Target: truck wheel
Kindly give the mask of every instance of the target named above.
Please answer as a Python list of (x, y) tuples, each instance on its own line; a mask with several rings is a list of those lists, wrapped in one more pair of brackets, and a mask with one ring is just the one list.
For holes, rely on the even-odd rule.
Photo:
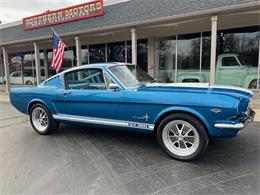
[(34, 104), (30, 110), (30, 121), (32, 126), (37, 133), (44, 135), (54, 133), (54, 132), (59, 126), (59, 122), (55, 121), (50, 113), (46, 107), (41, 104)]
[[(251, 81), (248, 88), (251, 89), (257, 89), (257, 80), (256, 79), (252, 81)], [(259, 83), (260, 84), (260, 80)], [(259, 85), (259, 86), (260, 86), (260, 85)]]
[(27, 82), (26, 80), (26, 85), (33, 85), (33, 83), (32, 82), (28, 80)]
[(206, 130), (203, 124), (199, 120), (192, 116), (188, 114), (182, 113), (175, 113), (177, 114), (172, 114), (163, 119), (160, 123), (158, 127), (157, 135), (157, 139), (159, 144), (163, 149), (166, 153), (175, 159), (183, 161), (190, 161), (195, 159), (202, 155), (205, 151), (207, 147), (209, 140)]

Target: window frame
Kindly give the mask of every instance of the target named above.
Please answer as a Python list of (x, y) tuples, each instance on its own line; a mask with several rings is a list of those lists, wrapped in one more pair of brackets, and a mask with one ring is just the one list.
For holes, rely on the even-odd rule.
[[(239, 60), (238, 60), (236, 56), (224, 56), (223, 58), (222, 56), (221, 63), (221, 67), (223, 68), (236, 67), (241, 67), (241, 64)], [(236, 60), (237, 64), (237, 65), (228, 66), (224, 66), (223, 63), (223, 59), (226, 58), (234, 58)]]

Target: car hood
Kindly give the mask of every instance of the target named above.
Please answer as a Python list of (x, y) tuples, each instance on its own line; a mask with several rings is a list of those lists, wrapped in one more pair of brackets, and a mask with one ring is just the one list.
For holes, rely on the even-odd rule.
[(177, 92), (200, 93), (214, 94), (218, 94), (230, 96), (239, 99), (243, 98), (250, 99), (252, 98), (253, 94), (253, 92), (247, 89), (245, 89), (238, 87), (229, 86), (215, 85), (211, 85), (207, 83), (149, 83), (140, 87), (139, 90), (148, 91), (154, 91), (154, 92), (158, 91), (163, 92), (170, 92), (168, 91)]

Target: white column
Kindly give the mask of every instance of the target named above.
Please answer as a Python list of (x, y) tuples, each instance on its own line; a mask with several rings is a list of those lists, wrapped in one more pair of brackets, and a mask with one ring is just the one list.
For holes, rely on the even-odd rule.
[(132, 64), (137, 65), (137, 39), (136, 30), (137, 29), (133, 28), (131, 30), (131, 35), (132, 51)]
[(48, 69), (48, 55), (47, 50), (44, 50), (44, 54), (43, 52), (44, 58), (44, 70), (46, 78), (46, 80), (49, 76)]
[(34, 47), (35, 61), (36, 77), (36, 81), (38, 86), (41, 82), (41, 76), (40, 61), (39, 50), (39, 46), (37, 42), (35, 42), (33, 43)]
[(202, 35), (202, 31), (200, 34), (200, 53), (199, 68), (199, 77), (201, 83), (201, 78), (202, 64), (202, 50), (203, 42)]
[(81, 44), (80, 39), (77, 35), (75, 38), (76, 46), (76, 56), (77, 66), (80, 66), (81, 64)]
[(174, 76), (175, 74), (174, 78), (175, 76), (174, 82), (177, 83), (178, 71), (178, 35), (176, 35), (176, 39), (175, 50), (175, 69)]
[(148, 40), (148, 74), (154, 77), (155, 75), (155, 38), (153, 37), (149, 37)]
[(10, 76), (9, 67), (8, 56), (8, 52), (6, 47), (4, 46), (2, 47), (3, 53), (3, 59), (5, 71), (5, 75), (6, 89), (6, 93), (8, 94), (10, 90)]
[(214, 85), (215, 81), (216, 65), (216, 55), (217, 39), (217, 24), (218, 16), (212, 16), (211, 19), (211, 49), (210, 66), (210, 84), (213, 85)]

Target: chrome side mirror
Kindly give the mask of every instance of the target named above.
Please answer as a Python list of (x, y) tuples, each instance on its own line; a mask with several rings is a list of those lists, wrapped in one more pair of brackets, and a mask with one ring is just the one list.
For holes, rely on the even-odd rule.
[(114, 90), (115, 91), (119, 91), (120, 89), (119, 85), (114, 83), (111, 83), (111, 85), (110, 83), (108, 88)]

